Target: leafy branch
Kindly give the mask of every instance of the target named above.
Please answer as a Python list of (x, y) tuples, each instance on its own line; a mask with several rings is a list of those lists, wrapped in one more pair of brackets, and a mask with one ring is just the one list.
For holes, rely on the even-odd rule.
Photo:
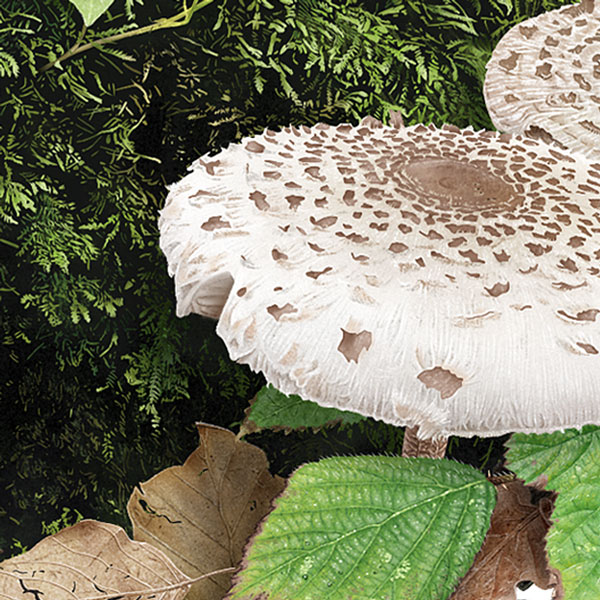
[(61, 67), (62, 62), (76, 55), (86, 51), (109, 43), (113, 43), (131, 37), (141, 35), (162, 29), (179, 27), (187, 25), (190, 21), (195, 12), (212, 3), (214, 0), (194, 0), (188, 8), (184, 0), (184, 7), (182, 11), (171, 17), (165, 18), (161, 18), (154, 22), (146, 26), (112, 35), (82, 44), (84, 38), (87, 31), (86, 25), (84, 24), (75, 44), (59, 57), (43, 66), (39, 72), (43, 73), (54, 67)]

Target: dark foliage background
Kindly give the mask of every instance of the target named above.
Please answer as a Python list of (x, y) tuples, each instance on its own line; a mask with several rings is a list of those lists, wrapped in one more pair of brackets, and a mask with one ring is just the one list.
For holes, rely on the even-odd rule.
[[(481, 93), (486, 63), (501, 34), (521, 20), (570, 2), (555, 0), (207, 0), (187, 24), (175, 25), (108, 44), (100, 41), (182, 13), (180, 0), (119, 0), (86, 32), (79, 14), (69, 0), (4, 0), (0, 8), (0, 394), (0, 558), (5, 558), (81, 516), (109, 521), (129, 528), (124, 506), (134, 484), (185, 458), (197, 445), (193, 423), (198, 420), (236, 428), (250, 399), (263, 383), (261, 377), (231, 362), (210, 321), (199, 317), (175, 318), (173, 289), (158, 246), (157, 215), (166, 195), (166, 185), (181, 177), (191, 160), (265, 129), (294, 124), (353, 122), (368, 114), (386, 120), (390, 110), (401, 110), (407, 124), (420, 122), (491, 128)], [(334, 453), (398, 452), (403, 432), (370, 420), (352, 427), (291, 435), (267, 432), (249, 438), (267, 451), (274, 469), (284, 475), (301, 462)], [(491, 468), (501, 459), (503, 440), (452, 440), (450, 455), (483, 468)], [(82, 43), (97, 41), (96, 46), (47, 68), (81, 38)]]

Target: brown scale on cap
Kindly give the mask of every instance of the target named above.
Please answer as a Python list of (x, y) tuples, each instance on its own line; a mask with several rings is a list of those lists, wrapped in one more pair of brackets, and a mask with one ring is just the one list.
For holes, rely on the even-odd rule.
[(600, 0), (583, 0), (579, 4), (568, 6), (540, 15), (512, 28), (499, 42), (488, 64), (484, 92), (487, 106), (495, 126), (500, 130), (516, 133), (525, 133), (530, 137), (583, 153), (592, 158), (600, 159)]
[(508, 292), (510, 288), (510, 283), (497, 283), (490, 288), (483, 288), (491, 295), (489, 296), (497, 297)]
[[(597, 398), (587, 387), (600, 388), (600, 164), (568, 154), (537, 140), (504, 134), (419, 125), (398, 129), (368, 122), (359, 126), (292, 128), (267, 133), (221, 152), (216, 167), (201, 163), (174, 189), (161, 217), (161, 243), (176, 281), (179, 314), (222, 315), (218, 328), (233, 357), (264, 371), (268, 380), (283, 391), (401, 425), (421, 425), (426, 437), (440, 434), (495, 435), (509, 431), (547, 431), (600, 417)], [(560, 404), (572, 390), (578, 391), (577, 408), (556, 410), (551, 417), (545, 407)], [(539, 398), (539, 407), (520, 422), (519, 402)], [(581, 361), (586, 376), (577, 377), (568, 360)]]
[(289, 303), (287, 303), (281, 307), (275, 304), (267, 307), (267, 312), (277, 321), (279, 321), (282, 315), (298, 312), (298, 309), (294, 307)]
[(586, 343), (582, 342), (576, 342), (576, 345), (583, 349), (583, 350), (589, 354), (595, 355), (599, 353), (598, 349), (594, 346), (591, 344)]
[(316, 280), (321, 276), (333, 270), (333, 268), (331, 267), (327, 267), (320, 271), (308, 271), (305, 273), (307, 277), (309, 277), (315, 280)]
[(459, 390), (462, 385), (463, 379), (455, 374), (451, 371), (438, 366), (432, 369), (424, 370), (416, 376), (427, 388), (433, 388), (439, 392), (442, 399), (449, 398)]
[(337, 349), (344, 357), (348, 362), (353, 361), (357, 364), (361, 352), (370, 348), (372, 341), (372, 333), (364, 330), (358, 333), (353, 333), (342, 329), (342, 339)]
[(281, 252), (275, 248), (273, 248), (271, 252), (271, 254), (274, 260), (278, 261), (283, 260), (287, 260), (288, 256), (285, 253)]
[(231, 227), (230, 223), (222, 220), (221, 216), (212, 216), (205, 222), (201, 226), (201, 228), (207, 231), (212, 231), (216, 229), (227, 228)]
[(248, 195), (258, 209), (264, 211), (269, 209), (270, 205), (265, 200), (266, 196), (260, 192), (256, 191)]

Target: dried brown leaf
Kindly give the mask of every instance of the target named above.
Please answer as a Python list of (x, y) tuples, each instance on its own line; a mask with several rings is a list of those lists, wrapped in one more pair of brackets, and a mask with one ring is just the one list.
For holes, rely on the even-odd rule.
[(557, 493), (544, 490), (545, 482), (540, 480), (532, 485), (525, 485), (523, 480), (491, 477), (491, 481), (496, 485), (497, 503), (492, 515), (490, 528), (481, 549), (475, 558), (474, 563), (449, 600), (516, 600), (515, 585), (522, 581), (531, 581), (541, 589), (553, 588), (553, 599), (562, 600), (563, 594), (560, 573), (549, 566), (546, 551), (546, 535), (551, 525), (551, 518)]
[[(189, 590), (188, 579), (167, 557), (152, 545), (130, 540), (124, 530), (115, 525), (89, 520), (84, 520), (51, 536), (45, 538), (27, 552), (0, 563), (0, 598), (14, 600), (82, 600), (108, 594), (116, 598), (133, 591), (162, 589), (172, 586), (176, 588), (153, 596), (162, 600), (181, 600)], [(150, 595), (135, 595), (141, 600)]]
[[(150, 542), (172, 559), (175, 564), (191, 577), (227, 567), (235, 566), (241, 559), (244, 546), (260, 519), (270, 510), (272, 499), (283, 490), (285, 479), (269, 474), (266, 456), (261, 449), (237, 439), (232, 432), (209, 424), (197, 423), (200, 439), (199, 447), (190, 455), (182, 466), (169, 467), (138, 487), (132, 494), (127, 509), (134, 528), (134, 539)], [(230, 585), (230, 574), (213, 576), (195, 584), (185, 600), (221, 600)]]

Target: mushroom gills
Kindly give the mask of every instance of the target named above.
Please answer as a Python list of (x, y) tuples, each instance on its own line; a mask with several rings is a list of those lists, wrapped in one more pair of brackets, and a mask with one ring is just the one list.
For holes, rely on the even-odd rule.
[(234, 280), (229, 272), (223, 272), (201, 282), (194, 291), (193, 298), (193, 312), (212, 318), (219, 318), (233, 287)]

